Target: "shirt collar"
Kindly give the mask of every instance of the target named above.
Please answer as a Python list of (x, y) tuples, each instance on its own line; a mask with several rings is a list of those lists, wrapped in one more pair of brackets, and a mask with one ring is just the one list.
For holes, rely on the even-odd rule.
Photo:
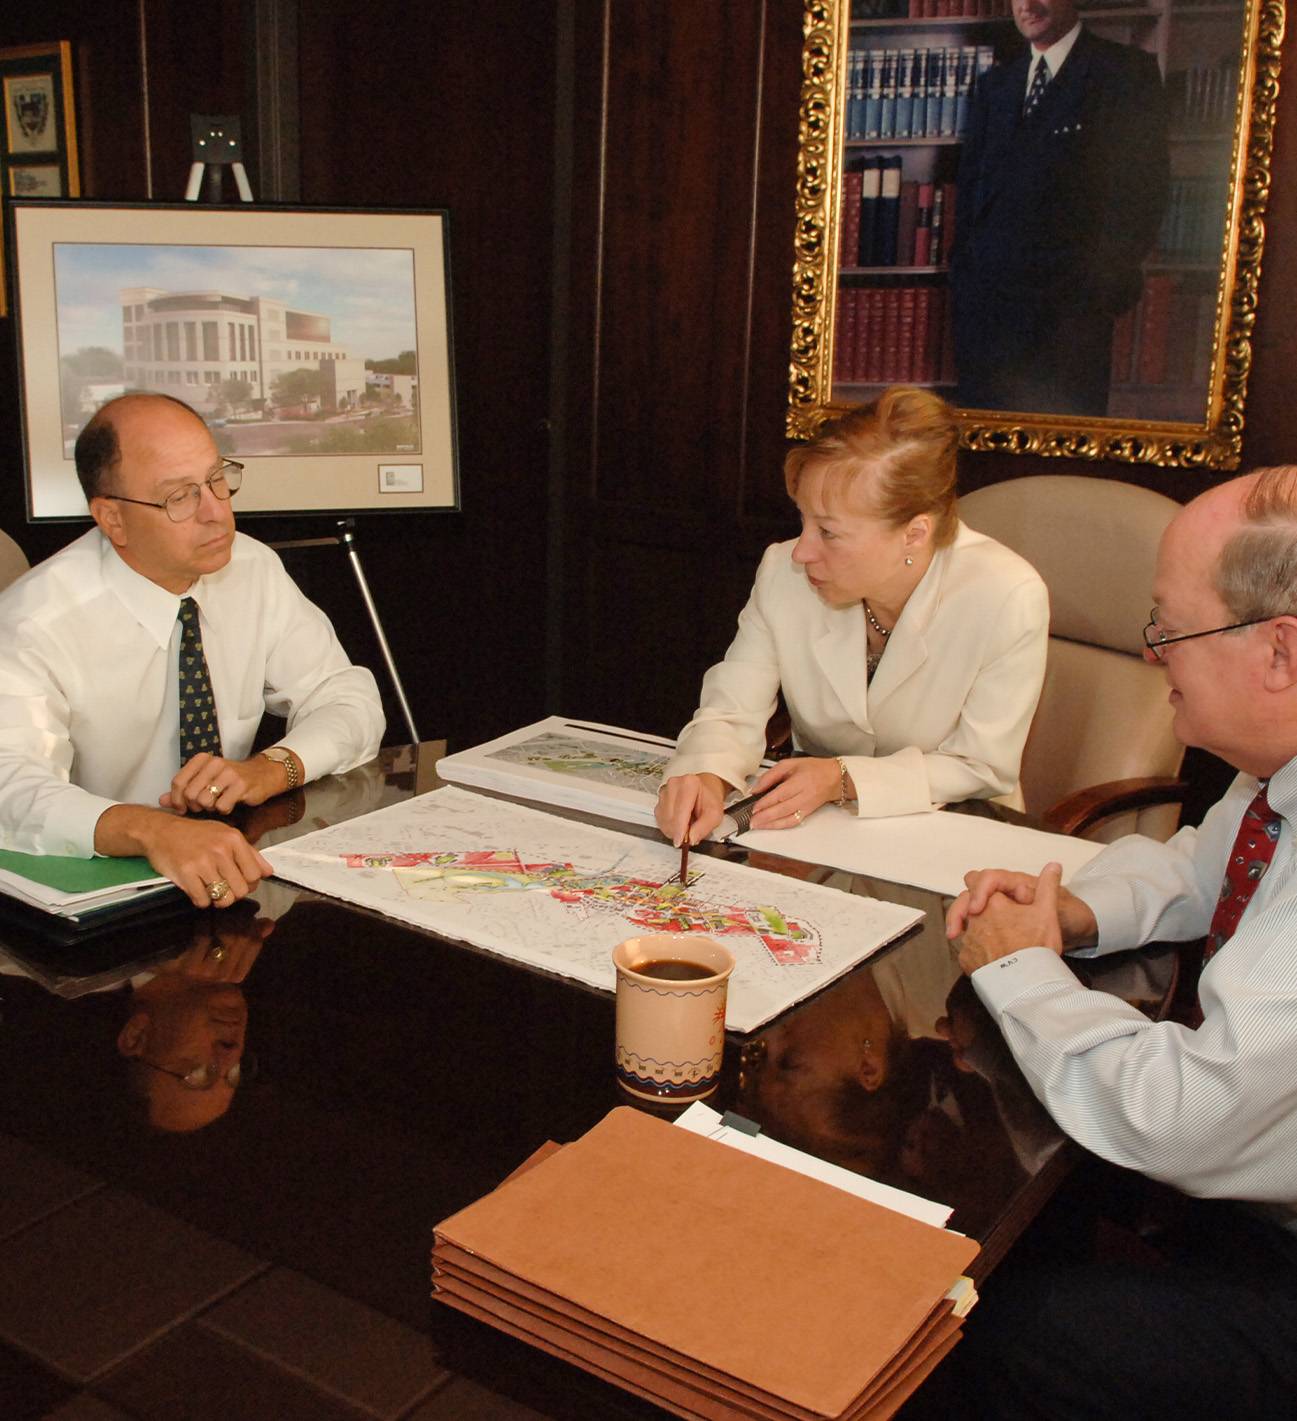
[(1043, 52), (1032, 49), (1029, 70), (1029, 78), (1034, 76), (1036, 65), (1040, 57), (1044, 58), (1047, 64), (1051, 80), (1057, 76), (1061, 67), (1073, 48), (1081, 31), (1081, 23), (1079, 19), (1068, 32)]
[[(122, 559), (109, 539), (101, 534), (101, 564), (104, 583), (160, 648), (165, 649), (170, 643), (179, 613), (180, 596), (168, 591), (137, 572)], [(197, 588), (191, 588), (185, 595), (191, 595)]]
[(1297, 757), (1282, 766), (1270, 779), (1267, 791), (1267, 799), (1272, 809), (1291, 823), (1297, 825)]

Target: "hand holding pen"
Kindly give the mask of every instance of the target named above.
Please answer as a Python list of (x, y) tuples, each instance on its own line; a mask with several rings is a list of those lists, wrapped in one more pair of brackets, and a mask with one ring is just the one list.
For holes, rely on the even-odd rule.
[(724, 799), (730, 787), (715, 774), (676, 776), (666, 781), (659, 792), (655, 813), (657, 826), (675, 847), (700, 844), (719, 824), (724, 812)]

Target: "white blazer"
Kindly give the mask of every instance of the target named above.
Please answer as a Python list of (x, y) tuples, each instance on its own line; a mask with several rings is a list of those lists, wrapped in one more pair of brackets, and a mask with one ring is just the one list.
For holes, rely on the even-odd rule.
[(766, 727), (782, 686), (797, 748), (810, 755), (843, 756), (856, 789), (859, 816), (872, 817), (919, 812), (964, 799), (1006, 796), (1020, 806), (1018, 779), (1023, 748), (1045, 674), (1049, 619), (1048, 592), (1033, 566), (1004, 546), (962, 525), (953, 544), (939, 551), (906, 604), (871, 683), (866, 682), (866, 626), (862, 603), (835, 609), (822, 601), (792, 558), (793, 541), (768, 547), (726, 658), (705, 675), (700, 707), (681, 735), (664, 777), (709, 772), (742, 789), (763, 755)]

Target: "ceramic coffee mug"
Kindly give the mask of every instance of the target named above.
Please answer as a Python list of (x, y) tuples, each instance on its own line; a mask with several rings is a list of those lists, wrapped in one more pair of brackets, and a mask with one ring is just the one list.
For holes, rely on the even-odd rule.
[(658, 934), (629, 939), (618, 945), (612, 954), (616, 973), (616, 1077), (623, 1088), (635, 1096), (659, 1102), (687, 1102), (707, 1097), (718, 1085), (722, 1057), (728, 980), (736, 961), (731, 951), (710, 937), (687, 934)]

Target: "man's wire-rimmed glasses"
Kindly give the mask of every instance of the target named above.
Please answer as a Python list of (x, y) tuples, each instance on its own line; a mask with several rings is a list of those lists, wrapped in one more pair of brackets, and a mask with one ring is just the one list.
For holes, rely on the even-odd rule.
[(242, 1060), (233, 1064), (223, 1075), (211, 1061), (192, 1068), (187, 1071), (179, 1071), (158, 1064), (141, 1057), (140, 1062), (147, 1067), (168, 1075), (179, 1081), (187, 1090), (202, 1091), (211, 1089), (219, 1078), (232, 1088), (237, 1088), (244, 1079), (250, 1080), (255, 1078), (257, 1070), (257, 1057), (250, 1052), (245, 1052)]
[(1143, 638), (1146, 646), (1156, 660), (1161, 661), (1166, 647), (1185, 641), (1214, 635), (1259, 624), (1272, 620), (1277, 613), (1198, 632), (1168, 635), (1158, 624), (1158, 607), (1152, 607), (1150, 618), (1143, 630)]
[(176, 489), (161, 501), (142, 500), (119, 495), (105, 494), (100, 496), (110, 500), (130, 503), (162, 509), (171, 521), (179, 523), (191, 519), (197, 512), (204, 486), (217, 498), (227, 502), (241, 486), (244, 464), (231, 460), (224, 460), (202, 483), (188, 483)]

